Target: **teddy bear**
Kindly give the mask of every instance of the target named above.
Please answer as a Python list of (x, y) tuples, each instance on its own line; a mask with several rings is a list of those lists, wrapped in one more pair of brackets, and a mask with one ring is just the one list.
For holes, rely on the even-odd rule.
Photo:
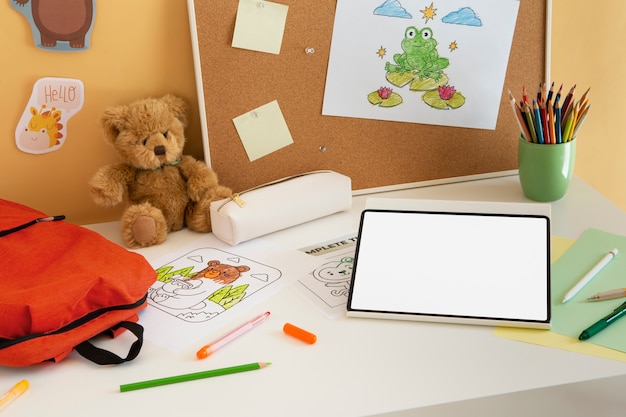
[(110, 107), (106, 109), (101, 119), (101, 123), (106, 141), (112, 145), (122, 162), (99, 168), (89, 183), (91, 196), (97, 204), (105, 207), (117, 205), (127, 198), (127, 206), (122, 215), (120, 223), (123, 242), (128, 248), (143, 248), (164, 242), (168, 233), (185, 227), (197, 232), (211, 232), (210, 207), (212, 201), (230, 197), (232, 193), (229, 188), (219, 184), (217, 174), (204, 163), (188, 155), (183, 155), (183, 146), (186, 139), (184, 131), (187, 121), (187, 103), (181, 98), (170, 93), (162, 97), (139, 99), (129, 104)]

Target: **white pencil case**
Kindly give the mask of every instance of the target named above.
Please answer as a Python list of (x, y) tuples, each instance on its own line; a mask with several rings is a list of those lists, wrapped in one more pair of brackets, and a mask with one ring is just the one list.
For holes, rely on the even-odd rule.
[(231, 245), (235, 245), (254, 238), (351, 208), (352, 199), (351, 178), (332, 171), (314, 171), (277, 180), (233, 195), (229, 198), (212, 202), (210, 208), (212, 231), (221, 240)]

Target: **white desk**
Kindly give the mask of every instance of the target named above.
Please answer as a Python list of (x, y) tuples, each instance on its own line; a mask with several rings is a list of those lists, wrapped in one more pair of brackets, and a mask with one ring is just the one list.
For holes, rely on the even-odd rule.
[[(177, 355), (147, 343), (136, 361), (113, 367), (99, 367), (74, 354), (60, 364), (37, 366), (22, 369), (0, 368), (0, 379), (3, 390), (24, 377), (32, 382), (29, 391), (6, 409), (10, 416), (125, 416), (135, 412), (147, 416), (193, 415), (230, 416), (360, 416), (380, 414), (391, 415), (471, 415), (467, 400), (507, 393), (519, 393), (518, 397), (501, 397), (511, 401), (523, 401), (528, 415), (541, 415), (546, 395), (570, 404), (593, 401), (594, 393), (574, 395), (564, 387), (553, 397), (551, 389), (532, 391), (528, 390), (626, 374), (626, 363), (608, 360), (495, 337), (490, 327), (342, 318), (331, 321), (289, 288), (260, 304), (257, 311), (272, 310), (270, 320), (205, 361), (195, 360), (196, 345)], [(565, 198), (552, 206), (553, 235), (576, 239), (588, 226), (626, 235), (626, 214), (576, 177)], [(499, 178), (390, 192), (378, 196), (417, 198), (525, 202), (517, 176)], [(355, 231), (360, 213), (367, 196), (357, 196), (352, 210), (273, 234), (271, 240), (297, 248)], [(119, 384), (257, 361), (271, 361), (274, 365), (263, 370), (124, 393), (118, 392)], [(138, 251), (148, 257), (159, 257), (198, 235), (185, 230), (170, 235), (166, 244)], [(310, 346), (283, 336), (281, 329), (287, 320), (317, 333), (318, 343)], [(89, 226), (116, 242), (120, 241), (116, 222)], [(571, 408), (558, 406), (550, 410), (551, 415), (571, 415)], [(625, 399), (617, 392), (610, 401), (613, 406), (621, 401), (623, 411)], [(611, 415), (602, 411), (595, 404), (594, 415)], [(221, 329), (214, 335), (205, 335), (208, 341), (228, 329)], [(438, 406), (462, 400), (459, 405)], [(502, 410), (486, 407), (503, 416)]]

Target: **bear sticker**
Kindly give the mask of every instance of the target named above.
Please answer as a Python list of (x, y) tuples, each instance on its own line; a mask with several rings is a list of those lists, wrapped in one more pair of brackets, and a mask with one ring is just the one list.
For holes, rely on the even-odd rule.
[(282, 274), (279, 270), (249, 259), (213, 248), (200, 248), (156, 268), (157, 280), (148, 291), (148, 304), (185, 322), (196, 323), (209, 321), (249, 297), (280, 279)]

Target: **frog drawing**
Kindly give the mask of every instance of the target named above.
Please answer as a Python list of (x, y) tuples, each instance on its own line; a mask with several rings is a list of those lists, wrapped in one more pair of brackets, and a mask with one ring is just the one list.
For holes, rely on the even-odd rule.
[(430, 28), (426, 27), (420, 30), (413, 26), (409, 26), (405, 31), (405, 37), (401, 43), (401, 47), (404, 52), (401, 54), (394, 54), (393, 59), (395, 64), (388, 62), (385, 65), (385, 70), (389, 73), (397, 72), (401, 75), (405, 73), (409, 73), (416, 74), (420, 80), (431, 78), (437, 81), (442, 77), (443, 69), (449, 66), (449, 59), (444, 57), (440, 57), (436, 49), (437, 43)]

